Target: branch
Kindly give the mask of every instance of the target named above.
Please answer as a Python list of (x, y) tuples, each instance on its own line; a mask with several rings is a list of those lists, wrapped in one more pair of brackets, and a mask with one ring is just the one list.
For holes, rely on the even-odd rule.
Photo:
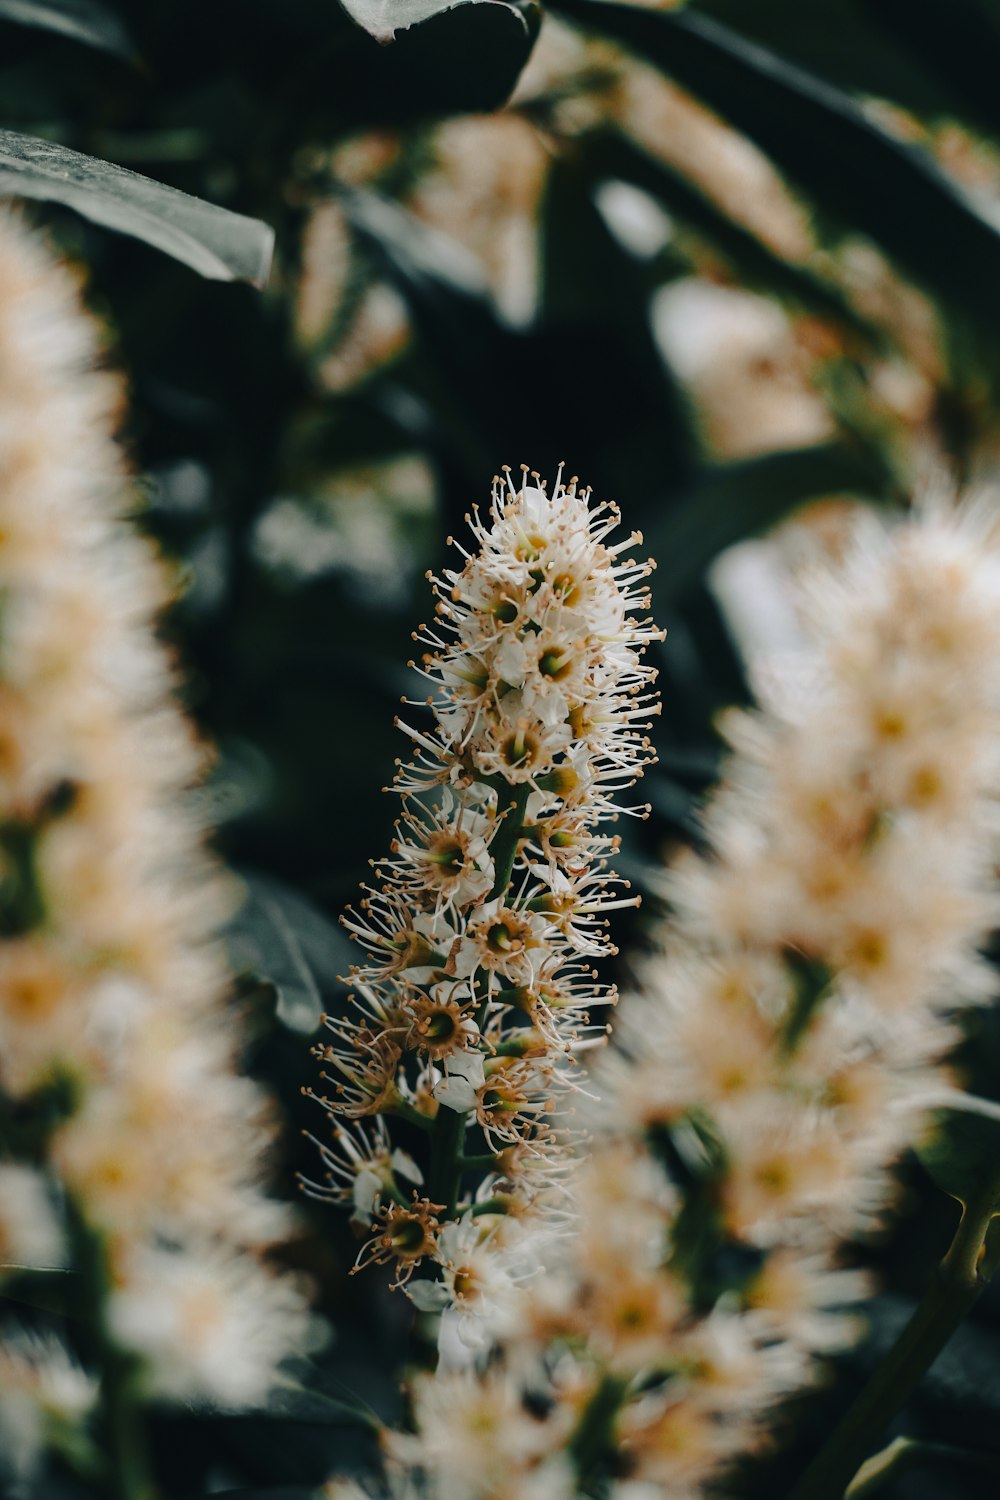
[[(986, 1238), (1000, 1201), (1000, 1174), (996, 1174), (965, 1207), (955, 1237), (922, 1300), (905, 1329), (789, 1495), (788, 1500), (840, 1500), (854, 1479), (863, 1480), (858, 1470), (881, 1435), (976, 1302), (1000, 1260), (1000, 1244)], [(854, 1495), (870, 1493), (863, 1489), (854, 1491)]]

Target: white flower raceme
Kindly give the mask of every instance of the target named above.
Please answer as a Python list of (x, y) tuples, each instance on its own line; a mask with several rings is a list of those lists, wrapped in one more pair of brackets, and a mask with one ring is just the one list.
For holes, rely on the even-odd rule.
[[(669, 1486), (701, 1485), (754, 1440), (772, 1400), (810, 1378), (813, 1357), (849, 1337), (853, 1322), (843, 1311), (861, 1292), (858, 1276), (834, 1268), (839, 1237), (864, 1231), (892, 1200), (894, 1159), (926, 1132), (929, 1088), (941, 1089), (956, 1009), (989, 998), (996, 984), (980, 953), (1000, 914), (998, 789), (1000, 779), (1000, 506), (987, 499), (958, 507), (933, 502), (896, 526), (863, 517), (842, 559), (814, 568), (803, 582), (811, 652), (796, 693), (769, 710), (729, 720), (733, 752), (704, 820), (706, 852), (687, 855), (667, 875), (672, 915), (640, 972), (640, 989), (622, 1005), (615, 1048), (597, 1062), (595, 1139), (604, 1143), (580, 1180), (578, 1210), (584, 1223), (604, 1224), (609, 1216), (601, 1154), (610, 1152), (614, 1178), (621, 1149), (637, 1151), (660, 1168), (676, 1199), (647, 1267), (676, 1300), (663, 1332), (659, 1365), (674, 1372), (660, 1402), (622, 1403), (608, 1449), (626, 1454), (630, 1474)], [(585, 1231), (580, 1238), (585, 1276), (599, 1302)], [(589, 1313), (588, 1361), (595, 1355), (594, 1320)]]
[[(118, 381), (97, 369), (101, 335), (80, 309), (74, 280), (13, 217), (0, 219), (0, 1101), (15, 1102), (26, 1164), (0, 1163), (0, 1263), (49, 1267), (66, 1263), (55, 1206), (69, 1202), (69, 1248), (87, 1236), (106, 1269), (105, 1306), (88, 1309), (140, 1363), (145, 1386), (176, 1396), (249, 1403), (265, 1396), (279, 1359), (302, 1338), (306, 1315), (298, 1292), (266, 1267), (265, 1251), (287, 1232), (287, 1212), (263, 1195), (257, 1174), (272, 1131), (257, 1089), (235, 1072), (236, 1039), (225, 1002), (226, 980), (213, 932), (230, 899), (205, 856), (187, 792), (201, 760), (172, 697), (172, 671), (155, 634), (155, 615), (167, 593), (154, 555), (122, 519), (133, 500), (112, 435), (122, 399)], [(21, 1358), (0, 1332), (0, 1364)]]
[[(605, 1033), (592, 1013), (616, 997), (596, 982), (591, 960), (609, 951), (605, 914), (636, 900), (607, 868), (618, 844), (601, 826), (619, 815), (616, 794), (632, 785), (652, 756), (645, 730), (655, 709), (642, 650), (659, 635), (645, 617), (648, 565), (626, 557), (639, 536), (612, 541), (619, 513), (558, 477), (551, 491), (525, 470), (517, 487), (508, 473), (495, 483), (490, 511), (468, 517), (475, 543), (462, 565), (435, 580), (436, 622), (422, 633), (431, 724), (406, 730), (416, 751), (395, 777), (403, 805), (392, 848), (345, 925), (367, 954), (351, 976), (356, 992), (346, 1014), (325, 1019), (333, 1040), (316, 1048), (334, 1088), (322, 1101), (334, 1121), (333, 1143), (320, 1148), (329, 1176), (306, 1190), (371, 1213), (373, 1235), (358, 1262), (390, 1261), (419, 1306), (454, 1305), (467, 1318), (476, 1299), (510, 1284), (515, 1272), (504, 1262), (487, 1272), (486, 1251), (513, 1255), (520, 1220), (533, 1201), (561, 1181), (560, 1143), (544, 1121), (573, 1080), (575, 1054)], [(428, 1139), (427, 1161), (421, 1167), (393, 1151), (385, 1121), (394, 1117)], [(427, 1257), (437, 1263), (432, 1284), (412, 1274)], [(374, 1134), (349, 1123), (374, 1116)]]
[[(811, 657), (794, 699), (731, 724), (734, 752), (705, 818), (706, 849), (677, 863), (668, 880), (674, 911), (619, 1014), (614, 1046), (599, 1057), (589, 1085), (598, 1095), (586, 1154), (570, 1175), (560, 1210), (575, 1226), (553, 1257), (543, 1217), (529, 1224), (519, 1250), (547, 1269), (518, 1288), (514, 1313), (498, 1331), (477, 1388), (514, 1445), (518, 1422), (542, 1412), (529, 1462), (541, 1472), (560, 1456), (571, 1461), (570, 1495), (699, 1497), (716, 1485), (728, 1462), (757, 1445), (773, 1401), (813, 1378), (817, 1357), (851, 1338), (864, 1278), (836, 1264), (840, 1235), (862, 1232), (893, 1200), (892, 1162), (927, 1130), (927, 1105), (941, 1100), (956, 1008), (980, 1002), (996, 988), (980, 952), (1000, 913), (996, 871), (1000, 845), (1000, 505), (994, 497), (955, 508), (931, 503), (902, 523), (862, 520), (846, 557), (809, 577), (804, 597), (812, 620)], [(462, 1465), (468, 1423), (461, 1400), (437, 1379), (423, 1376), (414, 1393), (418, 1432), (390, 1446), (402, 1489), (449, 1500), (504, 1500), (506, 1475)]]

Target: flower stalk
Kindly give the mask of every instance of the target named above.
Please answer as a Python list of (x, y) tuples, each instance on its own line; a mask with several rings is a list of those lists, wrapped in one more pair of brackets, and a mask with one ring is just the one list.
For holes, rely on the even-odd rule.
[(73, 1237), (76, 1253), (74, 1257), (80, 1273), (84, 1315), (89, 1323), (91, 1357), (100, 1372), (97, 1417), (104, 1460), (102, 1471), (109, 1500), (153, 1500), (154, 1493), (146, 1439), (141, 1361), (133, 1354), (119, 1347), (110, 1333), (107, 1320), (110, 1283), (106, 1251), (101, 1238), (86, 1225), (81, 1215), (76, 1211)]
[(865, 1489), (851, 1484), (891, 1419), (898, 1413), (975, 1304), (1000, 1266), (1000, 1235), (991, 1232), (1000, 1207), (1000, 1175), (998, 1171), (965, 1206), (952, 1243), (908, 1323), (792, 1490), (788, 1500), (839, 1500), (846, 1493), (863, 1494)]
[(902, 1437), (893, 1440), (887, 1447), (864, 1463), (845, 1493), (844, 1500), (868, 1500), (903, 1473), (919, 1467), (941, 1466), (947, 1469), (1000, 1477), (1000, 1457), (992, 1453), (966, 1449), (947, 1444), (927, 1442)]
[[(430, 1196), (443, 1200), (449, 1217), (456, 1217), (460, 1181), (469, 1161), (463, 1154), (467, 1128), (467, 1116), (451, 1110), (439, 1110), (433, 1126), (429, 1188)], [(522, 822), (530, 790), (528, 783), (506, 788), (498, 804), (499, 830), (491, 846), (495, 875), (488, 899), (503, 901), (508, 889), (520, 841), (523, 837)], [(487, 1021), (489, 998), (487, 989), (476, 1017), (476, 1026), (481, 1033)], [(495, 1153), (478, 1158), (489, 1171), (496, 1165)], [(487, 976), (477, 973), (477, 978), (482, 982)]]

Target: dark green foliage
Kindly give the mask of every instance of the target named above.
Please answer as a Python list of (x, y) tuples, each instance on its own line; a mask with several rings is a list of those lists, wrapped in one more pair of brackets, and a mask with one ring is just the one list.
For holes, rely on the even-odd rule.
[(1000, 290), (995, 275), (1000, 250), (1000, 234), (947, 179), (925, 152), (899, 140), (870, 121), (852, 97), (763, 47), (749, 45), (738, 33), (693, 12), (658, 12), (603, 0), (560, 0), (556, 8), (583, 25), (599, 29), (655, 63), (759, 144), (785, 172), (845, 226), (867, 233), (938, 294), (972, 318), (1000, 319)]
[(132, 46), (122, 20), (113, 10), (95, 0), (0, 0), (0, 19), (48, 30), (94, 47), (128, 58), (132, 55)]
[(270, 267), (273, 235), (266, 225), (223, 210), (111, 164), (66, 149), (60, 145), (9, 131), (0, 131), (0, 191), (14, 196), (58, 202), (72, 208), (101, 225), (130, 234), (170, 254), (209, 278), (246, 280), (260, 287), (266, 281)]

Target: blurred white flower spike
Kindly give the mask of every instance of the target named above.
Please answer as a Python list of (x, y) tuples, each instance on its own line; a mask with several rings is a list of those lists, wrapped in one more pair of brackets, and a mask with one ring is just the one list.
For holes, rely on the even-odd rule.
[(0, 1326), (0, 1370), (17, 1371), (18, 1411), (42, 1402), (31, 1419), (18, 1420), (18, 1469), (29, 1471), (52, 1428), (44, 1407), (45, 1369), (66, 1366), (60, 1383), (75, 1392), (59, 1420), (83, 1414), (93, 1374), (99, 1387), (97, 1429), (109, 1430), (108, 1407), (127, 1399), (118, 1377), (125, 1368), (136, 1405), (149, 1393), (242, 1406), (264, 1399), (281, 1359), (305, 1338), (306, 1312), (298, 1290), (267, 1268), (264, 1252), (288, 1231), (286, 1209), (263, 1196), (258, 1173), (273, 1132), (261, 1095), (234, 1070), (239, 1038), (225, 1002), (227, 982), (214, 934), (230, 898), (207, 859), (189, 793), (203, 759), (173, 699), (172, 669), (154, 631), (167, 590), (155, 556), (124, 519), (135, 503), (112, 435), (123, 404), (120, 383), (99, 369), (102, 334), (81, 309), (76, 281), (19, 220), (0, 218), (0, 1040), (0, 1102), (17, 1108), (18, 1128), (0, 1173), (0, 1276), (74, 1265), (93, 1331), (90, 1343), (109, 1358), (78, 1379), (64, 1358), (6, 1324)]
[[(626, 810), (617, 801), (654, 757), (646, 732), (657, 707), (644, 648), (662, 636), (647, 618), (650, 563), (630, 558), (638, 533), (613, 541), (620, 514), (559, 474), (551, 488), (527, 470), (495, 480), (490, 508), (469, 515), (473, 550), (459, 546), (464, 562), (434, 579), (435, 621), (414, 636), (427, 646), (419, 667), (431, 693), (415, 703), (432, 721), (419, 729), (403, 725), (416, 750), (394, 781), (404, 804), (390, 851), (344, 924), (366, 954), (349, 978), (356, 991), (345, 1014), (324, 1018), (333, 1039), (314, 1048), (333, 1087), (320, 1101), (333, 1119), (333, 1141), (317, 1142), (328, 1176), (303, 1185), (313, 1195), (370, 1209), (373, 1235), (358, 1260), (392, 1262), (400, 1285), (423, 1307), (451, 1305), (470, 1315), (478, 1293), (511, 1283), (524, 1224), (534, 1206), (551, 1198), (566, 1166), (566, 1142), (551, 1123), (566, 1093), (578, 1087), (576, 1057), (607, 1034), (594, 1014), (615, 1003), (614, 991), (598, 983), (592, 960), (608, 953), (607, 912), (638, 901), (608, 868), (619, 841), (603, 827)], [(386, 1122), (397, 1121), (413, 1148), (426, 1139), (426, 1171), (393, 1153)], [(486, 1244), (500, 1257), (492, 1274), (483, 1269)], [(375, 1132), (348, 1122), (374, 1117)], [(426, 1259), (431, 1279), (415, 1274)]]

